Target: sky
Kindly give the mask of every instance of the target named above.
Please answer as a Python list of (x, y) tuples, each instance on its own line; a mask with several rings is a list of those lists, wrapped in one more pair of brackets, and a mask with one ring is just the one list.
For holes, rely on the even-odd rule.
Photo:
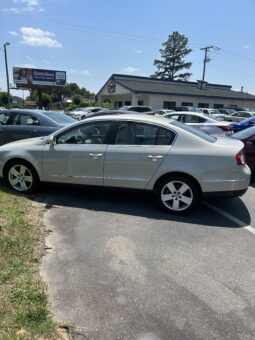
[[(151, 76), (156, 70), (153, 64), (154, 59), (159, 58), (161, 45), (174, 30), (188, 37), (188, 44), (192, 51), (186, 59), (192, 62), (190, 81), (201, 79), (202, 75), (204, 53), (201, 48), (212, 45), (221, 49), (210, 53), (210, 61), (206, 68), (205, 80), (211, 83), (232, 85), (233, 90), (240, 90), (243, 85), (243, 91), (255, 94), (255, 26), (254, 22), (255, 0), (114, 0), (0, 0), (0, 42), (1, 46), (0, 63), (0, 90), (6, 91), (6, 79), (3, 46), (4, 42), (11, 42), (7, 49), (10, 82), (12, 82), (12, 67), (18, 66), (56, 70), (62, 70), (67, 72), (67, 82), (75, 82), (96, 94), (111, 75), (115, 73), (143, 76)], [(21, 91), (12, 90), (12, 94), (22, 96)]]

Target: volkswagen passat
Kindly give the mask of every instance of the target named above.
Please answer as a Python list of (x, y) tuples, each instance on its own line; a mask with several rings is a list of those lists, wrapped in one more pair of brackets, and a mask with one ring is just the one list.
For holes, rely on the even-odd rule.
[(35, 190), (40, 182), (52, 182), (128, 188), (149, 190), (154, 192), (161, 206), (171, 213), (181, 214), (191, 211), (202, 197), (217, 195), (222, 196), (241, 196), (248, 188), (250, 177), (250, 169), (245, 163), (243, 151), (243, 143), (237, 140), (227, 139), (218, 139), (198, 130), (174, 120), (169, 121), (161, 117), (142, 115), (115, 115), (94, 117), (71, 125), (43, 138), (29, 139), (4, 145), (0, 149), (0, 176), (4, 178), (14, 190), (25, 193), (29, 193)]

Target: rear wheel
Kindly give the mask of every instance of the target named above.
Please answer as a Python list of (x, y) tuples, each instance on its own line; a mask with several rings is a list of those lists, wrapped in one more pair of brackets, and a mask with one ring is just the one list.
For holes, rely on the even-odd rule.
[(38, 186), (39, 182), (39, 179), (37, 174), (34, 168), (28, 162), (20, 160), (15, 160), (8, 165), (5, 171), (5, 178), (11, 188), (14, 190), (25, 194), (34, 192)]
[(161, 182), (159, 184), (156, 190), (157, 199), (164, 210), (168, 211), (169, 213), (181, 215), (191, 212), (196, 205), (199, 201), (199, 189), (195, 183), (190, 179), (183, 176), (172, 176), (174, 177), (169, 177)]

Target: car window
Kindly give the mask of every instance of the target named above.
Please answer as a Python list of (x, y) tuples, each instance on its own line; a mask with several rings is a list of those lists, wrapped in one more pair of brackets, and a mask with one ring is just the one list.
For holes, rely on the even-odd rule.
[(180, 116), (179, 114), (172, 114), (174, 115), (168, 114), (170, 115), (165, 116), (170, 119), (178, 120)]
[(127, 122), (123, 122), (118, 125), (115, 138), (115, 144), (122, 145), (171, 145), (176, 135), (171, 131), (154, 125), (141, 123)]
[(0, 125), (5, 125), (7, 122), (10, 116), (10, 113), (8, 112), (0, 112)]
[(38, 119), (35, 117), (31, 115), (27, 114), (17, 114), (14, 118), (12, 124), (13, 125), (38, 125)]
[(206, 119), (202, 117), (193, 115), (185, 115), (185, 123), (202, 123), (206, 122)]
[(105, 141), (107, 133), (108, 133), (111, 122), (104, 122), (98, 121), (100, 122), (95, 122), (77, 126), (71, 128), (59, 135), (58, 134), (57, 140), (57, 144), (105, 144)]

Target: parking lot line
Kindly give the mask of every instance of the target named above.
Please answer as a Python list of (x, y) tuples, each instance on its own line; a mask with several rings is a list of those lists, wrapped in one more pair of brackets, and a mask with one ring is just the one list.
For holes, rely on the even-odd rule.
[(225, 211), (210, 203), (204, 201), (203, 204), (213, 210), (219, 214), (220, 214), (238, 225), (249, 232), (255, 235), (255, 228), (251, 227), (253, 226), (248, 225), (244, 222), (228, 213)]

